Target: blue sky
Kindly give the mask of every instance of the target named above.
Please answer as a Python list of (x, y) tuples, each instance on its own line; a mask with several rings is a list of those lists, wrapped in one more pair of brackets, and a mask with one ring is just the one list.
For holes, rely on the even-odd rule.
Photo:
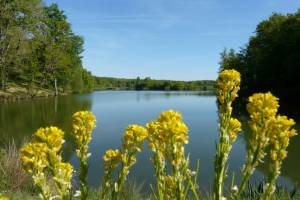
[(268, 17), (274, 12), (279, 12), (284, 14), (297, 11), (300, 6), (300, 0), (199, 0), (45, 0), (46, 4), (57, 3), (65, 12), (72, 26), (75, 33), (83, 36), (85, 41), (83, 57), (83, 65), (94, 74), (100, 76), (135, 78), (138, 76), (158, 79), (189, 80), (215, 79), (217, 76), (219, 55), (225, 47), (237, 49), (244, 46), (255, 30), (257, 24)]

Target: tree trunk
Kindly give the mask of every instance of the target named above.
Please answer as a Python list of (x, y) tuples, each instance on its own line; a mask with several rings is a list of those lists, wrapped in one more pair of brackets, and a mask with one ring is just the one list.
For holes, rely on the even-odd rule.
[(57, 81), (56, 77), (54, 81), (55, 87), (55, 96), (59, 95), (58, 94)]
[(2, 67), (1, 72), (1, 89), (4, 90), (6, 89), (6, 73), (4, 67)]

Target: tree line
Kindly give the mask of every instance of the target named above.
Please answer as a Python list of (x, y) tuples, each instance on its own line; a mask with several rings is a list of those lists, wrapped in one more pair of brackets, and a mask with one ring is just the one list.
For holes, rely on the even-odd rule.
[(152, 79), (149, 77), (142, 79), (138, 77), (135, 79), (114, 78), (108, 77), (94, 77), (95, 83), (95, 88), (99, 90), (115, 89), (124, 90), (167, 90), (165, 91), (172, 90), (196, 90), (209, 91), (214, 90), (214, 87), (215, 81), (208, 80), (196, 81), (184, 81), (162, 80), (156, 80)]
[(40, 0), (0, 0), (0, 80), (1, 78), (0, 87), (4, 90), (12, 83), (21, 84), (30, 87), (37, 87), (53, 89), (56, 87), (63, 92), (79, 92), (93, 89), (94, 80), (90, 72), (83, 68), (81, 57), (83, 50), (83, 38), (77, 35), (73, 32), (70, 24), (64, 12), (55, 3), (47, 6)]
[(214, 81), (185, 81), (155, 80), (148, 78), (125, 79), (102, 77), (95, 77), (83, 67), (82, 60), (83, 45), (84, 41), (82, 37), (74, 33), (68, 20), (67, 17), (57, 4), (45, 5), (42, 0), (0, 0), (0, 89), (5, 90), (16, 85), (27, 88), (30, 91), (35, 88), (44, 88), (64, 93), (90, 91), (96, 89), (116, 89), (139, 90), (213, 90), (214, 86)]
[(221, 53), (220, 70), (233, 68), (240, 72), (243, 80), (241, 84), (241, 90), (240, 94), (242, 97), (246, 97), (253, 93), (258, 91), (265, 92), (270, 91), (275, 95), (279, 97), (282, 103), (282, 107), (291, 107), (290, 104), (298, 104), (300, 97), (300, 81), (299, 77), (300, 61), (300, 8), (297, 12), (285, 15), (274, 13), (267, 19), (259, 23), (256, 28), (255, 33), (249, 40), (245, 47), (241, 48), (240, 51), (234, 51), (233, 49), (225, 50)]

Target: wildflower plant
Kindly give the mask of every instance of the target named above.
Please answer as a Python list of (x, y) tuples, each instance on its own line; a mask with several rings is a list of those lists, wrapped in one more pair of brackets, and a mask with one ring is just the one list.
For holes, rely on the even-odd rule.
[[(72, 187), (71, 183), (73, 172), (73, 167), (68, 163), (63, 162), (60, 154), (61, 152), (62, 145), (64, 142), (63, 137), (65, 133), (56, 127), (49, 127), (45, 128), (41, 128), (36, 131), (31, 142), (25, 145), (20, 151), (22, 158), (23, 169), (27, 172), (32, 174), (33, 180), (39, 191), (42, 198), (48, 200), (54, 198), (65, 200), (70, 198), (70, 192)], [(54, 182), (55, 194), (52, 193), (51, 183)]]
[(224, 186), (225, 179), (226, 177), (227, 163), (233, 144), (236, 140), (238, 134), (241, 130), (241, 123), (236, 119), (231, 117), (232, 113), (232, 104), (238, 95), (238, 92), (240, 88), (240, 84), (241, 80), (240, 73), (234, 70), (225, 70), (220, 73), (216, 83), (216, 92), (219, 105), (219, 134), (219, 141), (216, 152), (214, 165), (215, 169), (214, 192), (214, 199), (219, 200), (223, 198)]
[(271, 161), (270, 162), (270, 170), (267, 184), (265, 185), (265, 189), (266, 188), (262, 197), (263, 200), (269, 200), (273, 194), (275, 190), (276, 180), (280, 174), (281, 166), (283, 161), (287, 156), (287, 148), (289, 144), (290, 138), (298, 134), (296, 132), (292, 127), (296, 124), (295, 123), (293, 119), (289, 119), (285, 116), (280, 116), (280, 115), (276, 117), (276, 118), (270, 138), (271, 147), (270, 154)]
[[(164, 111), (158, 116), (157, 121), (149, 122), (146, 126), (149, 134), (148, 138), (149, 146), (153, 153), (152, 161), (155, 169), (155, 173), (157, 180), (157, 190), (158, 194), (157, 199), (186, 199), (190, 187), (194, 195), (195, 199), (199, 199), (198, 193), (196, 190), (197, 186), (196, 179), (191, 178), (194, 174), (189, 168), (189, 157), (185, 157), (184, 145), (188, 143), (188, 128), (183, 121), (180, 113), (172, 110)], [(171, 165), (171, 174), (167, 174), (167, 164)]]
[(47, 175), (45, 171), (45, 169), (48, 165), (47, 153), (48, 149), (47, 150), (47, 145), (43, 143), (28, 143), (20, 151), (22, 158), (23, 169), (28, 173), (32, 174), (33, 181), (38, 190), (41, 197), (45, 200), (46, 200), (50, 199), (51, 195), (51, 189), (48, 184), (47, 181)]
[(249, 139), (249, 144), (247, 148), (246, 157), (246, 161), (245, 165), (242, 170), (242, 180), (240, 184), (236, 195), (236, 199), (239, 199), (240, 195), (244, 189), (250, 177), (254, 172), (256, 168), (263, 160), (266, 154), (265, 151), (270, 142), (270, 136), (274, 130), (273, 126), (276, 124), (276, 116), (279, 106), (278, 99), (269, 92), (267, 93), (257, 93), (250, 96), (247, 105), (247, 109), (250, 115), (249, 126), (251, 130), (251, 135)]
[(88, 158), (92, 154), (88, 153), (89, 144), (92, 138), (91, 135), (93, 130), (96, 126), (96, 119), (92, 112), (86, 111), (80, 111), (73, 114), (73, 119), (72, 124), (73, 130), (73, 134), (75, 138), (77, 146), (76, 153), (80, 161), (79, 177), (80, 185), (80, 196), (82, 200), (83, 200), (87, 199), (88, 191), (87, 183), (88, 163)]
[(102, 186), (102, 199), (105, 199), (110, 193), (111, 192), (110, 189), (114, 187), (113, 176), (113, 172), (120, 164), (122, 160), (122, 155), (118, 148), (114, 150), (112, 149), (110, 149), (106, 151), (102, 159), (103, 159), (104, 163), (104, 174)]
[[(121, 150), (115, 149), (117, 150), (110, 150), (106, 151), (103, 157), (105, 172), (104, 171), (103, 189), (102, 198), (106, 197), (110, 197), (110, 199), (117, 199), (123, 190), (125, 182), (132, 166), (136, 163), (136, 154), (142, 151), (142, 147), (143, 141), (147, 138), (148, 134), (147, 130), (143, 127), (138, 125), (129, 125), (125, 130), (123, 138)], [(120, 165), (120, 169), (116, 172), (116, 178), (114, 179), (113, 173)]]

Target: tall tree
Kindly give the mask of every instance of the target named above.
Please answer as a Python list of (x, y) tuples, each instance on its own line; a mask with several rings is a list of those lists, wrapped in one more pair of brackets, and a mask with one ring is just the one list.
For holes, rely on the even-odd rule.
[(224, 52), (221, 57), (220, 68), (234, 68), (241, 72), (243, 81), (241, 84), (241, 95), (247, 96), (254, 92), (263, 91), (270, 91), (285, 101), (299, 100), (300, 92), (300, 84), (298, 76), (300, 67), (300, 10), (293, 14), (282, 15), (275, 13), (270, 17), (257, 25), (255, 35), (250, 38), (248, 43), (239, 53), (231, 52)]
[(8, 80), (11, 75), (13, 79), (21, 73), (22, 68), (18, 66), (24, 62), (24, 58), (28, 51), (28, 41), (32, 36), (32, 27), (41, 10), (41, 2), (38, 0), (0, 0), (0, 63), (1, 81), (1, 85), (2, 89), (5, 89)]

